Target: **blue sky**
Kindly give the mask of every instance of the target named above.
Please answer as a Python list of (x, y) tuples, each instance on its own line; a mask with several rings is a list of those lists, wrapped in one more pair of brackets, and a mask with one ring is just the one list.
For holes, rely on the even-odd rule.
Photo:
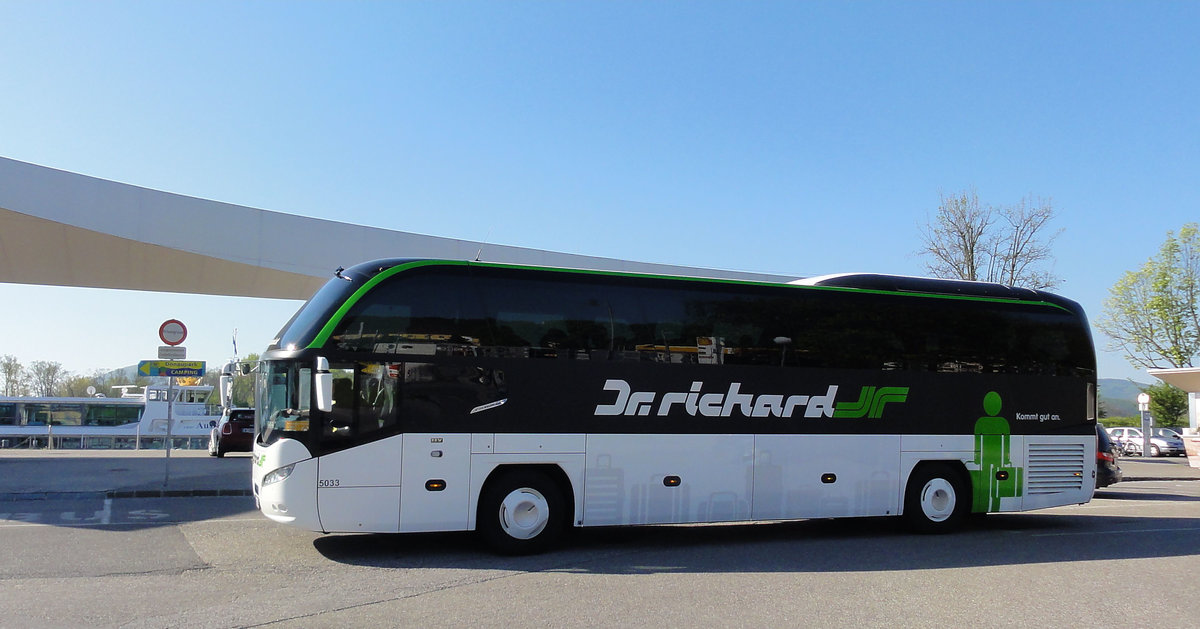
[[(854, 271), (923, 274), (918, 231), (946, 194), (974, 186), (983, 202), (1005, 206), (1028, 196), (1050, 199), (1058, 211), (1055, 271), (1065, 280), (1057, 291), (1082, 303), (1095, 321), (1112, 284), (1156, 253), (1169, 231), (1200, 218), (1200, 4), (1180, 2), (687, 2), (450, 2), (358, 3), (0, 2), (0, 156), (146, 187), (290, 213), (428, 234), (644, 261), (801, 275)], [(234, 327), (243, 353), (260, 350), (300, 304), (292, 302), (0, 284), (0, 311), (0, 354), (59, 362), (77, 374), (154, 358), (158, 323), (176, 317), (188, 323), (190, 358), (219, 363), (228, 357)], [(1099, 375), (1150, 380), (1115, 353), (1102, 352)]]

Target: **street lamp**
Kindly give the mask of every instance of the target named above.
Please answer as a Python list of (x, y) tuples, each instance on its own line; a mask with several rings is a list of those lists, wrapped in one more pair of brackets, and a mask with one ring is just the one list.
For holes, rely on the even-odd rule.
[(1137, 400), (1141, 418), (1143, 440), (1142, 447), (1142, 457), (1150, 457), (1151, 433), (1151, 420), (1149, 410), (1150, 395), (1144, 392), (1139, 394)]

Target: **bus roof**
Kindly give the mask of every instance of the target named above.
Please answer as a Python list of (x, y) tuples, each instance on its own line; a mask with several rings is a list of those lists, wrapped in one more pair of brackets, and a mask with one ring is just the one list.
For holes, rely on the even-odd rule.
[(872, 273), (850, 273), (826, 275), (798, 279), (788, 282), (764, 282), (717, 276), (711, 274), (690, 276), (653, 274), (633, 271), (619, 271), (541, 266), (476, 261), (404, 258), (393, 258), (363, 262), (347, 269), (339, 268), (334, 276), (348, 281), (359, 280), (366, 281), (379, 274), (397, 267), (413, 268), (426, 265), (471, 266), (589, 274), (622, 277), (654, 278), (685, 281), (714, 282), (749, 285), (784, 286), (848, 290), (864, 292), (1003, 302), (1010, 301), (1053, 306), (1081, 315), (1083, 311), (1079, 303), (1050, 292), (995, 283)]

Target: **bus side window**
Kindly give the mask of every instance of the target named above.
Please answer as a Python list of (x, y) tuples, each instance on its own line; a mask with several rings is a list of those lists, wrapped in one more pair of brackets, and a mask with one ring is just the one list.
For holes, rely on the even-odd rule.
[(364, 438), (384, 428), (396, 425), (397, 417), (397, 376), (402, 368), (401, 363), (356, 363), (354, 368), (333, 368), (333, 408), (327, 416), (322, 433), (324, 437), (338, 440)]
[(327, 418), (323, 431), (324, 435), (338, 437), (350, 437), (354, 423), (354, 411), (355, 403), (353, 389), (353, 371), (345, 369), (330, 369), (333, 374), (333, 407)]
[(397, 376), (402, 368), (400, 364), (371, 363), (359, 365), (358, 389), (361, 403), (358, 408), (358, 428), (361, 434), (366, 434), (380, 429), (386, 426), (395, 424), (397, 411), (396, 400)]
[(606, 355), (612, 344), (610, 336), (613, 326), (611, 312), (601, 286), (580, 286), (551, 279), (523, 279), (494, 278), (479, 284), (482, 305), (494, 314), (490, 332), (483, 343), (494, 348), (502, 355), (541, 358), (589, 359), (598, 353)]

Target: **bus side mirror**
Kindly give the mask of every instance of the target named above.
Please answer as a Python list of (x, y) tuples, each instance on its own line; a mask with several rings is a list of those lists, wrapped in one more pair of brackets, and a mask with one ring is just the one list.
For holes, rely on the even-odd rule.
[(219, 378), (219, 384), (220, 398), (222, 405), (228, 408), (231, 406), (231, 396), (234, 377), (232, 375), (224, 374)]
[(330, 412), (333, 406), (332, 375), (329, 369), (329, 364), (327, 359), (323, 357), (317, 357), (315, 368), (315, 391), (317, 407), (319, 411), (326, 412)]

